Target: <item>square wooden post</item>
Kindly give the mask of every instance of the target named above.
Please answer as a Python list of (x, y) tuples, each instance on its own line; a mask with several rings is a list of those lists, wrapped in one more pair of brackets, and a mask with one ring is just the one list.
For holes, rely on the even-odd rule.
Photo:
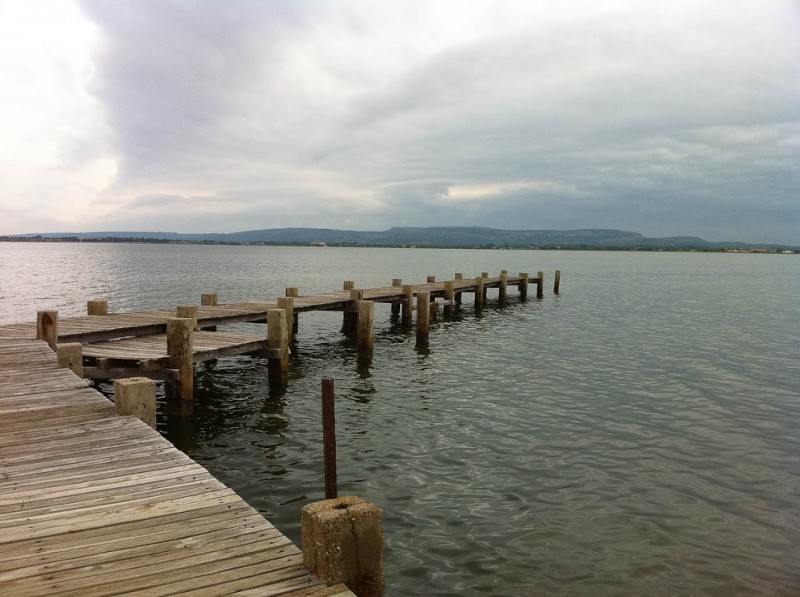
[(555, 272), (554, 283), (554, 293), (559, 295), (560, 289), (561, 270), (556, 270)]
[(270, 309), (267, 313), (268, 337), (268, 367), (269, 383), (275, 385), (284, 385), (288, 382), (289, 360), (288, 326), (286, 316), (286, 312), (282, 309)]
[(108, 302), (105, 300), (88, 300), (87, 303), (87, 315), (91, 315), (104, 316), (108, 315)]
[(74, 343), (68, 343), (58, 344), (56, 349), (58, 366), (61, 368), (68, 368), (81, 378), (83, 377), (82, 346), (78, 341)]
[(189, 318), (170, 318), (167, 322), (167, 337), (168, 367), (179, 371), (178, 390), (178, 397), (183, 401), (193, 401), (193, 393), (194, 370), (193, 361), (193, 331), (196, 320)]
[(114, 380), (114, 397), (116, 412), (124, 416), (131, 415), (140, 419), (154, 429), (156, 428), (156, 386), (153, 380), (143, 377)]
[(53, 350), (56, 350), (58, 338), (58, 310), (44, 310), (37, 312), (37, 318), (36, 339), (46, 341)]
[(430, 296), (430, 292), (426, 291), (417, 292), (417, 310), (416, 337), (417, 345), (427, 345), (429, 340), (431, 313)]
[(499, 292), (499, 302), (500, 306), (505, 306), (507, 302), (507, 273), (500, 273)]
[(374, 345), (374, 302), (362, 300), (358, 302), (357, 344), (359, 352), (367, 354), (372, 352)]
[(285, 297), (279, 297), (277, 300), (277, 307), (284, 310), (286, 314), (287, 326), (288, 342), (292, 342), (296, 331), (295, 326), (296, 319), (293, 307), (294, 297), (290, 296)]
[(484, 284), (485, 276), (475, 277), (475, 296), (474, 300), (475, 308), (479, 310), (483, 308), (485, 300), (485, 288)]
[(521, 301), (527, 301), (529, 278), (529, 274), (525, 272), (520, 272), (519, 276), (521, 279), (518, 287)]
[(544, 274), (542, 270), (537, 273), (537, 299), (543, 299), (544, 278)]
[(403, 288), (404, 298), (401, 307), (402, 312), (401, 314), (401, 318), (403, 325), (411, 326), (412, 321), (414, 286), (412, 285), (403, 285), (402, 290)]

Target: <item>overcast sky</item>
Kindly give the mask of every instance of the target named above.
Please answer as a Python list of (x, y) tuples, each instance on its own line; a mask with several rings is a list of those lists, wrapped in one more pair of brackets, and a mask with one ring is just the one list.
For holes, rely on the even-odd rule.
[(295, 226), (379, 230), (393, 226), (474, 225), (519, 229), (621, 228), (652, 236), (695, 235), (709, 239), (800, 244), (800, 5), (797, 0), (722, 1), (420, 0), (225, 0), (85, 0), (0, 0), (0, 234), (60, 231), (137, 230), (220, 232)]

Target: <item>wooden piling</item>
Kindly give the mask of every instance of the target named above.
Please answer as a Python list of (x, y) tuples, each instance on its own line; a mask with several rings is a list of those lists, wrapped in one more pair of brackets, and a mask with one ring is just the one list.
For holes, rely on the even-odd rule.
[(268, 372), (270, 385), (284, 385), (288, 382), (289, 362), (289, 346), (286, 313), (283, 309), (270, 309), (267, 313), (268, 339), (267, 343), (268, 351)]
[(544, 278), (544, 274), (542, 270), (537, 273), (537, 299), (543, 299)]
[(87, 303), (87, 315), (91, 315), (104, 316), (108, 315), (108, 302), (105, 300), (88, 300)]
[(455, 302), (455, 284), (453, 280), (449, 280), (444, 282), (445, 301), (444, 308), (444, 315), (447, 316), (452, 314), (454, 308)]
[(323, 457), (324, 477), (325, 499), (338, 498), (336, 443), (334, 391), (334, 379), (325, 377), (322, 381), (322, 409), (323, 431)]
[(481, 275), (482, 278), (488, 278), (489, 276), (488, 272), (482, 272)]
[(429, 340), (431, 314), (430, 295), (429, 291), (421, 291), (417, 293), (417, 311), (416, 334), (417, 345), (427, 345)]
[(345, 306), (343, 316), (343, 332), (348, 336), (353, 336), (357, 334), (358, 320), (358, 302), (363, 300), (364, 291), (361, 289), (350, 288), (350, 304)]
[(294, 296), (287, 296), (277, 298), (277, 308), (285, 311), (286, 315), (287, 332), (288, 336), (288, 342), (292, 343), (296, 329), (296, 319), (293, 306), (294, 304)]
[[(507, 273), (506, 273), (501, 273), (500, 277), (499, 288), (498, 301), (500, 306), (506, 305), (507, 301)], [(507, 270), (502, 270), (504, 272)]]
[(401, 287), (403, 286), (402, 281), (402, 279), (399, 279), (395, 278), (394, 280), (393, 278), (392, 286), (395, 287)]
[(201, 296), (201, 306), (218, 306), (218, 295), (215, 293), (202, 293)]
[(484, 282), (485, 276), (475, 277), (475, 296), (474, 301), (476, 309), (480, 309), (483, 307), (485, 300), (485, 291)]
[(454, 277), (456, 281), (457, 280), (463, 280), (463, 273), (457, 272)]
[(301, 526), (303, 561), (306, 567), (314, 573), (328, 586), (343, 583), (359, 597), (383, 597), (384, 590), (382, 511), (379, 507), (356, 496), (343, 496), (338, 498), (319, 501), (306, 505), (301, 512)]
[(427, 283), (435, 283), (436, 281), (436, 276), (430, 275), (428, 276), (427, 277)]
[(508, 271), (504, 269), (502, 270), (501, 271), (501, 275), (506, 275), (506, 276), (508, 275)]
[(126, 416), (131, 415), (140, 419), (154, 429), (156, 428), (156, 386), (153, 380), (143, 377), (129, 378), (114, 380), (114, 399), (116, 411), (119, 415)]
[(53, 350), (56, 351), (58, 336), (58, 310), (43, 310), (37, 312), (37, 318), (36, 339), (46, 341)]
[(401, 318), (403, 325), (410, 325), (412, 321), (414, 286), (412, 285), (404, 285), (402, 286), (404, 297), (401, 307), (402, 307), (402, 313)]
[[(391, 316), (396, 317), (400, 314), (402, 301), (391, 301)], [(395, 278), (392, 282), (392, 286), (396, 288), (400, 288), (403, 286), (402, 279)]]
[(181, 305), (176, 308), (176, 318), (187, 318), (193, 320), (192, 330), (197, 332), (198, 328), (197, 322), (198, 316), (198, 307), (195, 305)]
[(529, 274), (525, 272), (520, 272), (519, 276), (521, 279), (518, 287), (521, 301), (526, 301), (528, 294)]
[(167, 322), (167, 337), (168, 367), (179, 371), (177, 395), (182, 401), (193, 401), (193, 394), (194, 369), (193, 364), (193, 332), (195, 320), (188, 318), (169, 318)]
[(369, 353), (373, 350), (374, 344), (374, 302), (361, 300), (358, 303), (357, 343), (358, 350), (363, 353)]
[(553, 290), (555, 294), (559, 294), (560, 290), (560, 286), (561, 270), (556, 270), (555, 272), (554, 283), (554, 288)]
[(58, 344), (56, 350), (58, 366), (61, 368), (68, 368), (73, 371), (76, 375), (83, 378), (82, 345), (78, 342), (74, 343), (66, 343)]
[(285, 288), (285, 296), (288, 297), (295, 298), (299, 297), (299, 288), (297, 287), (289, 287)]
[(343, 290), (346, 291), (351, 290), (355, 288), (355, 284), (354, 281), (344, 281), (343, 284)]

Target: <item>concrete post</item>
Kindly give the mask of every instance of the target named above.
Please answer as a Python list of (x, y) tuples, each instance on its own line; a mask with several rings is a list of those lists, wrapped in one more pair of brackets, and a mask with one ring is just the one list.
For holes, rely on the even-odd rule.
[(358, 597), (382, 597), (384, 591), (382, 509), (356, 496), (343, 496), (338, 498), (319, 501), (305, 506), (301, 513), (301, 525), (303, 556), (306, 567), (317, 575), (327, 586), (344, 582)]

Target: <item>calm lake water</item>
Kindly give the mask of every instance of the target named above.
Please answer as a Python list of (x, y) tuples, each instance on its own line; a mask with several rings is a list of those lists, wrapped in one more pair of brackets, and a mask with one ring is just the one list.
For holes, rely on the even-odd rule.
[[(454, 275), (545, 270), (548, 286), (544, 299), (519, 303), (513, 290), (509, 307), (497, 309), (492, 290), (488, 307), (476, 315), (469, 294), (456, 318), (434, 324), (428, 351), (415, 350), (414, 334), (392, 322), (388, 306), (376, 307), (376, 340), (373, 361), (362, 364), (340, 333), (341, 313), (301, 314), (288, 389), (277, 391), (267, 388), (265, 360), (247, 357), (229, 358), (198, 370), (195, 418), (182, 424), (159, 415), (159, 430), (263, 513), (297, 543), (301, 506), (322, 497), (320, 379), (329, 376), (336, 379), (340, 494), (357, 494), (383, 507), (389, 595), (688, 594), (799, 594), (800, 584), (800, 257), (791, 255), (234, 247), (0, 243), (0, 323), (33, 320), (36, 308), (58, 308), (62, 316), (83, 314), (86, 299), (107, 298), (112, 311), (137, 310), (198, 302), (201, 292), (218, 292), (221, 302), (282, 296), (285, 286), (298, 286), (302, 294), (334, 290), (347, 278), (361, 287), (389, 285), (394, 277), (413, 284), (432, 274), (442, 281)], [(553, 270), (563, 270), (561, 295), (551, 294)]]

